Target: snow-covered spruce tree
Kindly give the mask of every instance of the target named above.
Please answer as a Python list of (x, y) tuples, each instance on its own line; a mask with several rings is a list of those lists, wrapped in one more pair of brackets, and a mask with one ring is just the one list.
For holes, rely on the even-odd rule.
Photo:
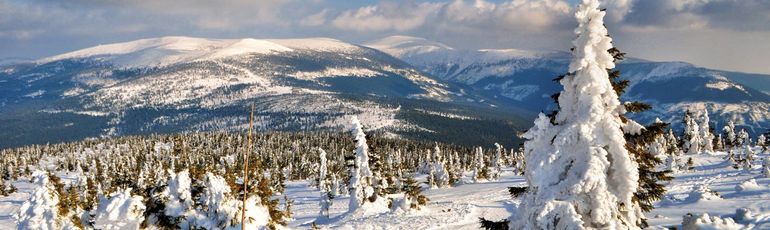
[(334, 197), (330, 191), (329, 183), (327, 181), (327, 169), (328, 167), (327, 162), (326, 153), (323, 149), (319, 147), (318, 149), (319, 155), (319, 172), (318, 181), (319, 193), (320, 197), (319, 202), (320, 209), (319, 214), (328, 218), (329, 216), (329, 208), (331, 207), (332, 201)]
[[(205, 229), (241, 229), (240, 216), (242, 202), (236, 199), (231, 193), (230, 188), (223, 177), (215, 175), (209, 171), (205, 176), (200, 197), (196, 202), (196, 210), (197, 214), (194, 221), (194, 229), (202, 228)], [(245, 225), (246, 229), (261, 229), (269, 226), (272, 218), (268, 209), (261, 205), (262, 202), (258, 196), (250, 196), (246, 201), (246, 221)]]
[(450, 176), (447, 168), (445, 164), (444, 160), (441, 156), (441, 151), (437, 143), (432, 153), (432, 175), (435, 180), (435, 185), (441, 188), (450, 186)]
[(625, 147), (626, 142), (622, 128), (626, 126), (620, 115), (625, 110), (612, 86), (607, 70), (614, 68), (613, 56), (607, 51), (613, 47), (603, 24), (604, 12), (600, 10), (598, 0), (583, 0), (575, 13), (580, 26), (576, 31), (578, 36), (574, 42), (573, 59), (569, 67), (570, 73), (560, 81), (565, 88), (558, 97), (560, 110), (555, 116), (553, 125), (550, 118), (542, 114), (535, 120), (535, 126), (524, 134), (527, 163), (526, 177), (530, 187), (521, 204), (515, 220), (511, 222), (513, 229), (574, 229), (595, 228), (618, 229), (638, 229), (643, 217), (640, 207), (632, 199), (638, 188), (639, 173), (637, 165)]
[(742, 129), (737, 133), (736, 145), (742, 147), (746, 145), (751, 145), (751, 139), (749, 133), (745, 130), (747, 129)]
[(490, 175), (491, 179), (498, 179), (502, 170), (502, 157), (505, 151), (502, 145), (495, 143), (496, 148), (494, 157), (491, 159), (490, 163), (491, 171)]
[(697, 154), (701, 152), (701, 146), (703, 142), (703, 138), (701, 136), (700, 128), (695, 118), (693, 113), (688, 110), (685, 114), (683, 118), (683, 122), (685, 126), (683, 136), (684, 141), (683, 144), (683, 148), (687, 154)]
[(404, 180), (402, 190), (405, 194), (405, 198), (404, 205), (412, 209), (419, 210), (422, 206), (426, 205), (429, 199), (421, 193), (422, 189), (421, 187), (413, 177), (409, 176)]
[(735, 131), (735, 124), (733, 120), (732, 119), (728, 121), (728, 122), (723, 128), (724, 137), (725, 139), (724, 143), (724, 147), (727, 151), (733, 148), (737, 145), (737, 137)]
[(702, 139), (701, 141), (702, 151), (709, 152), (713, 152), (714, 150), (714, 140), (715, 138), (710, 127), (710, 120), (708, 112), (708, 110), (704, 108), (703, 115), (700, 125), (699, 124), (700, 130), (700, 135)]
[(327, 175), (328, 167), (326, 155), (327, 155), (326, 151), (319, 147), (318, 150), (319, 155), (318, 180), (317, 184), (320, 191), (328, 191), (328, 184)]
[(175, 174), (173, 171), (169, 171), (170, 177), (168, 181), (168, 184), (163, 191), (163, 195), (166, 199), (163, 212), (170, 219), (169, 223), (182, 229), (190, 228), (190, 223), (186, 220), (190, 217), (193, 216), (195, 211), (193, 206), (193, 202), (191, 192), (191, 185), (192, 181), (188, 170), (185, 170)]
[(716, 137), (714, 145), (714, 150), (719, 151), (723, 151), (725, 150), (724, 145), (722, 134), (720, 134)]
[(767, 142), (767, 138), (766, 138), (765, 134), (762, 134), (757, 137), (757, 141), (756, 145), (761, 148), (762, 153), (763, 152), (767, 152), (768, 146)]
[(366, 142), (366, 138), (361, 125), (357, 117), (353, 116), (351, 120), (352, 127), (351, 131), (354, 137), (356, 149), (355, 152), (355, 167), (351, 176), (351, 191), (349, 206), (349, 212), (352, 213), (357, 211), (358, 209), (365, 208), (367, 203), (375, 202), (378, 198), (371, 184), (371, 180), (372, 174), (369, 167), (368, 146)]
[(2, 177), (0, 177), (0, 197), (5, 196), (7, 196), (17, 191), (16, 187), (11, 183), (8, 181), (4, 181), (6, 180)]
[(18, 223), (17, 229), (38, 229), (53, 230), (64, 229), (66, 224), (66, 220), (62, 220), (58, 209), (58, 205), (60, 201), (59, 196), (49, 178), (47, 172), (41, 171), (35, 171), (33, 174), (33, 183), (36, 185), (36, 189), (22, 205), (17, 215)]
[(124, 229), (139, 229), (144, 219), (144, 212), (146, 208), (142, 202), (143, 198), (139, 196), (132, 196), (130, 193), (130, 188), (123, 191), (114, 193), (109, 196), (110, 198), (100, 200), (99, 205), (95, 211), (94, 227), (97, 229), (113, 230)]
[(472, 178), (474, 182), (478, 182), (485, 181), (489, 179), (489, 169), (486, 163), (485, 163), (483, 151), (482, 147), (477, 147), (475, 153), (472, 158), (473, 178)]

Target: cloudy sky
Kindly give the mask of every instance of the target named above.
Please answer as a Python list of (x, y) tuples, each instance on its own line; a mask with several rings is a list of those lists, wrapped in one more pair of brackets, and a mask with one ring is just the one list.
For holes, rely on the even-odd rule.
[[(359, 43), (391, 35), (411, 35), (441, 42), (457, 48), (509, 48), (567, 50), (573, 36), (572, 31), (576, 24), (572, 16), (573, 7), (579, 0), (457, 0), (450, 1), (298, 0), (109, 0), (0, 0), (0, 57), (16, 57), (39, 58), (100, 44), (171, 35), (219, 38), (244, 38), (331, 37), (355, 43)], [(608, 10), (607, 25), (618, 47), (635, 57), (662, 61), (679, 60), (710, 68), (770, 74), (770, 0), (604, 0), (603, 4)]]

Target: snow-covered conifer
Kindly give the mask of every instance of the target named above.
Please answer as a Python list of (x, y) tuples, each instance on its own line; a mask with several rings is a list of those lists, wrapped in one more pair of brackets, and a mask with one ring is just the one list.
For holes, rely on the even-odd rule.
[(504, 150), (503, 146), (498, 143), (495, 143), (496, 150), (494, 156), (491, 160), (490, 165), (491, 163), (490, 169), (491, 167), (491, 179), (498, 179), (502, 170), (502, 155), (503, 155), (505, 150)]
[(685, 126), (684, 133), (684, 137), (683, 148), (687, 154), (697, 154), (701, 152), (701, 146), (703, 142), (703, 138), (701, 136), (700, 128), (694, 117), (693, 118), (694, 114), (689, 111), (688, 110), (684, 116), (683, 121)]
[(97, 229), (113, 230), (126, 229), (139, 229), (144, 219), (145, 206), (142, 201), (143, 198), (139, 196), (132, 196), (130, 193), (130, 188), (122, 191), (111, 194), (109, 198), (100, 200), (99, 205), (95, 211), (94, 226)]
[(318, 186), (319, 190), (324, 191), (328, 191), (327, 172), (328, 167), (326, 155), (327, 155), (326, 151), (319, 147), (318, 149), (319, 155), (318, 182)]
[(765, 135), (763, 134), (762, 134), (757, 137), (757, 141), (756, 145), (762, 149), (762, 152), (766, 152), (768, 148), (767, 139)]
[(535, 126), (524, 134), (527, 163), (526, 177), (529, 184), (529, 191), (523, 199), (515, 220), (511, 222), (513, 229), (580, 229), (584, 228), (637, 229), (643, 216), (633, 197), (638, 188), (638, 168), (625, 146), (624, 132), (620, 129), (627, 124), (619, 116), (625, 110), (612, 86), (607, 71), (614, 68), (613, 56), (607, 51), (613, 47), (603, 22), (604, 12), (599, 9), (599, 0), (583, 0), (575, 14), (579, 25), (574, 43), (573, 58), (569, 70), (570, 74), (560, 80), (564, 89), (558, 97), (560, 111), (556, 114), (552, 124), (550, 118), (541, 113), (535, 122)]
[(714, 152), (714, 147), (713, 143), (714, 139), (714, 135), (711, 130), (710, 125), (710, 120), (708, 112), (708, 110), (704, 109), (703, 116), (702, 120), (699, 126), (700, 128), (700, 135), (702, 139), (701, 141), (702, 151), (710, 152)]
[(366, 140), (366, 138), (361, 125), (357, 117), (353, 116), (351, 121), (352, 127), (351, 131), (354, 137), (356, 150), (355, 151), (355, 167), (351, 176), (351, 192), (349, 206), (349, 212), (353, 212), (361, 208), (374, 197), (376, 199), (374, 191), (371, 185), (371, 178), (372, 174), (369, 167), (368, 146)]
[(62, 229), (65, 223), (61, 220), (57, 206), (61, 199), (50, 181), (46, 171), (35, 171), (33, 174), (33, 182), (36, 186), (36, 189), (22, 205), (17, 215), (18, 223), (18, 229), (34, 229), (55, 230)]
[(433, 155), (432, 154), (433, 161), (432, 166), (433, 172), (433, 176), (435, 180), (435, 185), (439, 187), (446, 187), (450, 186), (450, 176), (447, 168), (441, 155), (441, 151), (437, 143), (434, 148)]
[(736, 140), (737, 142), (737, 137), (735, 131), (735, 124), (733, 120), (732, 119), (728, 121), (728, 122), (723, 128), (724, 135), (725, 141), (724, 140), (725, 149), (729, 149), (734, 147), (737, 145)]
[(184, 229), (189, 228), (190, 226), (187, 220), (188, 217), (193, 215), (194, 211), (193, 202), (191, 192), (191, 185), (192, 181), (189, 175), (188, 169), (175, 174), (173, 171), (169, 171), (170, 179), (168, 180), (168, 184), (163, 191), (163, 195), (168, 199), (165, 205), (164, 214), (169, 217), (172, 218), (171, 223)]

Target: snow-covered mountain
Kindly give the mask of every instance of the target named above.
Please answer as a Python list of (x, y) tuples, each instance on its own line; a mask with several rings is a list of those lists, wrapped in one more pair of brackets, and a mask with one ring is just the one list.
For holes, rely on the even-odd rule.
[[(480, 132), (486, 132), (484, 127), (498, 127), (501, 122), (508, 127), (498, 141), (512, 142), (517, 127), (510, 124), (524, 124), (526, 118), (477, 101), (483, 101), (462, 89), (429, 76), (398, 59), (377, 50), (328, 38), (284, 39), (213, 39), (182, 37), (161, 37), (92, 47), (31, 62), (0, 67), (0, 130), (12, 130), (0, 134), (4, 146), (46, 141), (56, 141), (98, 136), (205, 130), (244, 130), (247, 125), (248, 105), (255, 104), (257, 128), (261, 130), (339, 130), (348, 120), (347, 115), (358, 115), (368, 129), (398, 136), (431, 137), (439, 140), (459, 136), (439, 129), (448, 123), (436, 122), (441, 119), (467, 126)], [(472, 111), (486, 111), (479, 115)]]
[[(405, 61), (423, 71), (440, 79), (468, 86), (489, 97), (498, 98), (504, 103), (536, 111), (554, 109), (549, 96), (560, 91), (562, 86), (552, 80), (557, 76), (564, 74), (569, 63), (570, 54), (566, 52), (550, 51), (534, 51), (507, 49), (464, 50), (456, 49), (440, 43), (420, 38), (401, 36), (394, 36), (366, 43), (366, 46), (381, 50)], [(707, 108), (719, 128), (728, 119), (735, 118), (737, 122), (750, 128), (755, 132), (762, 132), (770, 126), (770, 76), (722, 71), (697, 67), (688, 63), (676, 62), (654, 62), (632, 58), (629, 58), (618, 66), (622, 73), (622, 78), (630, 80), (631, 84), (623, 98), (627, 100), (641, 100), (652, 104), (654, 109), (638, 116), (644, 122), (650, 122), (656, 117), (678, 124), (685, 110), (702, 111)]]

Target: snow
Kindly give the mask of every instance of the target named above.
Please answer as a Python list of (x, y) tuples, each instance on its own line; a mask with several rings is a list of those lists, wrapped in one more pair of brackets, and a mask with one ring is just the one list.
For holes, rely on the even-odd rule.
[[(749, 172), (735, 169), (724, 161), (726, 153), (718, 152), (710, 154), (693, 155), (695, 170), (674, 174), (675, 179), (666, 184), (667, 192), (665, 200), (655, 203), (655, 209), (647, 215), (652, 229), (663, 229), (667, 227), (681, 227), (684, 216), (691, 212), (696, 217), (708, 212), (710, 218), (716, 217), (723, 219), (730, 218), (744, 229), (767, 229), (770, 225), (770, 178), (763, 178), (761, 169), (757, 168)], [(507, 186), (520, 186), (525, 184), (525, 178), (514, 173), (512, 168), (502, 168), (501, 178), (497, 181), (478, 183), (462, 183), (453, 187), (424, 190), (423, 192), (430, 200), (427, 205), (418, 211), (404, 212), (389, 212), (377, 215), (336, 219), (347, 213), (348, 197), (335, 197), (330, 208), (330, 221), (320, 225), (322, 228), (339, 229), (479, 229), (478, 218), (482, 217), (492, 220), (505, 219), (518, 212), (519, 199), (512, 199), (507, 191)], [(286, 227), (293, 229), (308, 229), (312, 221), (318, 221), (319, 203), (318, 189), (312, 186), (310, 181), (291, 181), (286, 184), (286, 195), (295, 202), (293, 208), (293, 218)], [(15, 229), (20, 220), (15, 218), (25, 200), (41, 186), (29, 182), (29, 178), (21, 178), (13, 183), (20, 190), (6, 197), (0, 197), (0, 229)], [(737, 192), (734, 187), (753, 178), (759, 188), (752, 191)], [(713, 198), (717, 192), (721, 198), (688, 200), (691, 193), (708, 189), (713, 192), (706, 193)], [(770, 153), (759, 153), (755, 165), (768, 157)], [(735, 209), (747, 209), (750, 213), (737, 213)], [(471, 174), (466, 174), (464, 180), (469, 180)], [(417, 178), (421, 181), (425, 179), (424, 175)]]
[(735, 88), (745, 93), (748, 93), (744, 88), (743, 86), (727, 81), (717, 81), (713, 82), (706, 83), (706, 87), (716, 89), (722, 91), (726, 90), (730, 88)]
[(94, 218), (94, 228), (109, 230), (130, 229), (139, 229), (140, 226), (144, 219), (143, 215), (146, 207), (144, 205), (140, 196), (132, 196), (130, 193), (130, 188), (123, 191), (114, 193), (107, 199), (102, 199), (99, 201), (99, 205), (95, 211), (96, 215)]
[(47, 91), (43, 90), (38, 90), (36, 91), (25, 95), (22, 97), (36, 98), (42, 96)]

